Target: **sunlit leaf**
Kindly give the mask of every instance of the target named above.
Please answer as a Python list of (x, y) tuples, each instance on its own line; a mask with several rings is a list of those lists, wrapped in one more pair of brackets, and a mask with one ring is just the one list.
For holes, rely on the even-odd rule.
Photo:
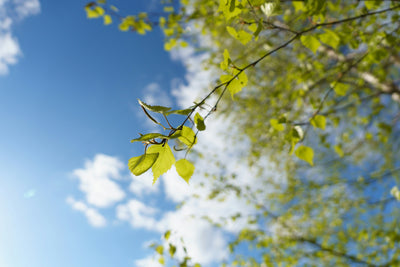
[(315, 127), (315, 128), (319, 128), (323, 130), (325, 129), (326, 125), (326, 120), (325, 116), (321, 115), (317, 114), (319, 115), (314, 116), (310, 121), (311, 125)]
[(191, 162), (185, 159), (180, 159), (180, 160), (176, 162), (175, 167), (178, 174), (188, 183), (189, 183), (189, 179), (190, 179), (194, 172), (195, 167), (194, 166)]
[(159, 153), (146, 153), (146, 154), (136, 157), (131, 158), (128, 163), (128, 166), (131, 171), (134, 175), (138, 176), (142, 174), (151, 168), (156, 161), (159, 156)]
[(295, 155), (302, 160), (306, 161), (307, 162), (312, 166), (313, 166), (313, 161), (314, 153), (312, 148), (306, 146), (300, 145), (295, 152)]
[(139, 104), (146, 109), (153, 112), (164, 114), (171, 110), (171, 108), (169, 107), (160, 106), (156, 105), (149, 105), (145, 103), (138, 99)]
[(158, 145), (153, 145), (147, 149), (147, 153), (158, 153), (159, 155), (157, 159), (153, 165), (152, 164), (153, 180), (153, 184), (156, 182), (159, 177), (170, 169), (175, 162), (175, 159), (173, 154), (167, 142), (166, 144)]
[(169, 137), (159, 133), (150, 133), (142, 135), (139, 137), (131, 140), (132, 144), (133, 142), (148, 141), (157, 138), (162, 138), (169, 139)]
[(206, 128), (203, 117), (198, 113), (196, 113), (194, 117), (194, 121), (197, 129), (200, 131), (202, 131), (206, 129)]
[(312, 35), (302, 35), (300, 38), (302, 44), (309, 49), (315, 54), (320, 45), (320, 43), (317, 38)]

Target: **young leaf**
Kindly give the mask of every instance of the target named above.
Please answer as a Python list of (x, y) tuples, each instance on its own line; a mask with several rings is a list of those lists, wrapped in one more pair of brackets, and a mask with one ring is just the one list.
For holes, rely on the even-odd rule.
[(128, 163), (128, 166), (131, 171), (134, 175), (138, 176), (142, 174), (152, 167), (153, 165), (156, 161), (159, 156), (159, 153), (146, 153), (146, 154), (136, 157), (131, 158)]
[(277, 119), (270, 119), (270, 123), (273, 128), (278, 131), (283, 131), (284, 129), (284, 125), (280, 123), (279, 122)]
[(176, 170), (179, 175), (188, 183), (189, 183), (189, 179), (190, 179), (194, 172), (195, 167), (194, 166), (192, 163), (185, 159), (180, 159), (182, 160), (177, 161), (175, 165)]
[(170, 244), (169, 245), (169, 253), (172, 258), (174, 256), (176, 251), (176, 247), (174, 245)]
[(340, 96), (345, 96), (350, 87), (348, 84), (340, 83), (336, 83), (334, 86), (334, 90), (337, 95)]
[(159, 133), (147, 133), (149, 134), (142, 135), (138, 138), (136, 138), (131, 140), (131, 143), (136, 142), (144, 141), (148, 141), (152, 139), (158, 138), (162, 138), (169, 139), (169, 137), (161, 134)]
[(316, 127), (314, 128), (319, 128), (323, 130), (325, 129), (326, 125), (326, 120), (325, 116), (321, 115), (317, 114), (319, 115), (314, 116), (311, 120), (310, 122), (312, 126)]
[(175, 135), (178, 135), (178, 139), (183, 143), (189, 147), (190, 147), (197, 143), (196, 137), (195, 134), (192, 129), (186, 126), (183, 126), (182, 130), (177, 131), (177, 132), (170, 137), (174, 138)]
[(324, 29), (325, 33), (319, 35), (319, 39), (324, 43), (330, 46), (335, 49), (337, 48), (340, 43), (340, 38), (335, 32), (328, 29)]
[(340, 156), (338, 157), (343, 157), (344, 155), (344, 153), (341, 147), (342, 146), (336, 145), (334, 147), (335, 152)]
[(149, 105), (147, 104), (138, 99), (139, 104), (146, 109), (150, 111), (158, 113), (165, 114), (169, 111), (172, 109), (168, 107), (153, 105), (155, 106)]
[(108, 25), (112, 23), (112, 19), (110, 15), (104, 15), (103, 19), (104, 17), (104, 25)]
[(320, 41), (319, 43), (318, 39), (311, 35), (302, 35), (300, 39), (302, 44), (309, 49), (315, 54), (320, 45)]
[(170, 238), (171, 232), (172, 231), (168, 230), (164, 233), (164, 237), (166, 241), (167, 240)]
[(302, 160), (303, 160), (307, 162), (312, 166), (313, 166), (313, 159), (314, 153), (312, 148), (306, 146), (300, 145), (295, 152), (295, 155)]
[(190, 108), (186, 109), (178, 110), (172, 110), (165, 113), (165, 115), (175, 114), (180, 115), (185, 115), (185, 116), (189, 115), (192, 111), (192, 109)]
[(223, 55), (224, 59), (220, 64), (220, 68), (223, 70), (227, 70), (230, 62), (230, 57), (229, 53), (227, 49), (225, 49)]
[(173, 154), (168, 144), (169, 143), (166, 143), (162, 145), (153, 145), (147, 149), (148, 154), (149, 153), (158, 153), (159, 155), (157, 159), (153, 165), (152, 164), (153, 180), (153, 185), (161, 175), (168, 171), (175, 162), (175, 159)]
[(202, 131), (206, 129), (206, 128), (203, 117), (198, 113), (196, 113), (194, 117), (194, 121), (196, 125), (196, 128), (200, 131)]

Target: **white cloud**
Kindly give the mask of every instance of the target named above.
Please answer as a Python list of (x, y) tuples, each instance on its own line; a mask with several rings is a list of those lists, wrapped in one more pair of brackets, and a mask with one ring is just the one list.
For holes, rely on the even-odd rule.
[(162, 265), (160, 264), (155, 256), (156, 255), (150, 255), (142, 259), (138, 260), (137, 259), (134, 263), (136, 264), (133, 266), (138, 267), (161, 267)]
[(9, 72), (8, 66), (11, 65), (16, 64), (18, 58), (21, 53), (20, 48), (16, 39), (12, 37), (13, 36), (9, 33), (1, 34), (0, 32), (0, 75), (3, 75), (8, 74), (8, 70)]
[(160, 85), (157, 82), (153, 82), (149, 84), (143, 89), (144, 93), (144, 96), (143, 101), (147, 104), (154, 105), (169, 106), (173, 105), (171, 100), (166, 89), (162, 89)]
[(129, 187), (129, 190), (137, 196), (140, 197), (149, 194), (153, 193), (157, 193), (159, 190), (159, 184), (161, 183), (157, 183), (153, 185), (153, 177), (152, 173), (149, 171), (139, 176), (135, 176), (131, 174), (132, 181)]
[(93, 160), (87, 160), (83, 169), (77, 169), (73, 171), (73, 175), (79, 179), (80, 183), (79, 187), (81, 191), (85, 193), (87, 202), (97, 207), (108, 207), (120, 201), (125, 197), (125, 193), (116, 182), (111, 179), (117, 179), (121, 177), (121, 171), (125, 165), (121, 161), (116, 158), (102, 154), (97, 154)]
[(133, 228), (143, 228), (148, 230), (155, 231), (158, 229), (158, 223), (154, 216), (158, 213), (158, 210), (149, 206), (148, 206), (141, 202), (135, 199), (131, 199), (127, 204), (117, 206), (116, 211), (116, 215), (119, 220), (126, 221), (130, 223)]
[(31, 15), (35, 15), (39, 13), (40, 13), (40, 4), (39, 0), (14, 0), (15, 8), (16, 12), (20, 18), (24, 18)]
[(8, 74), (9, 70), (9, 66), (17, 63), (18, 59), (22, 54), (20, 47), (16, 38), (12, 34), (12, 26), (15, 20), (21, 20), (29, 16), (37, 14), (40, 12), (40, 2), (37, 0), (0, 0), (0, 75), (4, 75)]
[(66, 201), (67, 201), (68, 205), (69, 203), (73, 209), (81, 212), (87, 217), (89, 224), (90, 224), (95, 227), (102, 227), (106, 226), (107, 222), (104, 216), (101, 215), (96, 209), (88, 207), (85, 203), (81, 201), (77, 201), (73, 198), (72, 197), (68, 197)]

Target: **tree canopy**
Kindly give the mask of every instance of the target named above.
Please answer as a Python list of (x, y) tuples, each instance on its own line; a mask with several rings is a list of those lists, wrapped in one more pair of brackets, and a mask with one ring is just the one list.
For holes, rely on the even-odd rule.
[[(245, 159), (249, 167), (258, 169), (257, 185), (242, 188), (234, 183), (234, 177), (208, 177), (218, 181), (209, 196), (209, 202), (230, 191), (235, 192), (238, 198), (244, 198), (255, 210), (230, 245), (233, 258), (227, 265), (254, 266), (395, 266), (400, 264), (399, 189), (400, 143), (400, 68), (400, 3), (396, 1), (332, 1), (200, 0), (162, 1), (163, 9), (160, 13), (142, 13), (126, 16), (113, 5), (101, 0), (87, 4), (85, 8), (89, 18), (102, 18), (107, 26), (116, 20), (120, 30), (144, 34), (159, 27), (165, 36), (164, 48), (168, 50), (189, 46), (209, 55), (204, 65), (215, 73), (216, 80), (210, 80), (211, 89), (205, 89), (203, 99), (193, 99), (194, 105), (175, 110), (169, 107), (149, 105), (138, 100), (147, 118), (160, 127), (160, 132), (140, 135), (131, 142), (144, 142), (146, 152), (129, 160), (129, 168), (135, 176), (152, 169), (154, 182), (174, 165), (179, 175), (188, 182), (194, 172), (208, 170), (195, 170), (197, 154), (191, 157), (191, 150), (196, 151), (196, 142), (207, 129), (207, 122), (215, 116), (234, 117), (239, 143), (241, 138), (248, 140), (248, 152)], [(163, 239), (171, 257), (175, 258), (176, 244), (168, 243), (170, 232)], [(265, 158), (279, 170), (279, 174), (265, 174)], [(155, 250), (160, 254), (160, 262), (164, 263), (164, 245), (154, 245)], [(210, 162), (222, 169), (227, 165), (210, 156)], [(193, 265), (189, 257), (177, 260), (181, 266)], [(249, 247), (255, 253), (240, 253), (239, 245)], [(170, 118), (180, 122), (174, 126)], [(235, 222), (237, 217), (227, 218)]]

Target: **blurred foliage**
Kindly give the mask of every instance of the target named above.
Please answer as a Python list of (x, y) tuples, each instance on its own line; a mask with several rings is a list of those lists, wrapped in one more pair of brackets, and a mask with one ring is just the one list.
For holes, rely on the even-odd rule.
[[(258, 185), (242, 188), (235, 185), (230, 177), (208, 177), (216, 181), (208, 202), (230, 190), (257, 210), (248, 219), (248, 223), (230, 244), (233, 259), (225, 263), (232, 266), (400, 266), (399, 184), (400, 158), (400, 105), (400, 45), (400, 3), (396, 1), (330, 1), (316, 0), (294, 1), (238, 0), (183, 0), (179, 2), (163, 1), (164, 9), (160, 14), (141, 13), (133, 16), (121, 16), (117, 9), (103, 1), (89, 3), (86, 8), (88, 18), (104, 18), (104, 25), (118, 20), (120, 30), (143, 34), (158, 27), (165, 34), (165, 50), (191, 45), (208, 53), (207, 68), (214, 70), (219, 79), (201, 101), (186, 109), (174, 112), (182, 117), (182, 123), (176, 127), (170, 126), (167, 117), (172, 113), (168, 107), (151, 107), (141, 102), (144, 111), (152, 121), (168, 132), (143, 135), (132, 141), (141, 141), (150, 146), (149, 156), (169, 148), (167, 142), (176, 140), (184, 150), (190, 151), (196, 141), (198, 131), (206, 130), (206, 119), (211, 113), (234, 118), (239, 137), (248, 138), (250, 145), (245, 159), (249, 167), (258, 169)], [(175, 160), (161, 163), (161, 152), (158, 157), (150, 156), (139, 169), (131, 168), (134, 173), (152, 168), (156, 178), (171, 167)], [(195, 168), (187, 161), (180, 161), (178, 172), (187, 182)], [(175, 258), (175, 244), (169, 244), (169, 249), (155, 248), (165, 265), (164, 254)], [(239, 252), (238, 245), (245, 245), (258, 253), (256, 258)], [(195, 112), (211, 100), (211, 96), (218, 100), (210, 105), (206, 117)], [(169, 126), (163, 125), (147, 112), (161, 113)], [(265, 167), (274, 164), (279, 174), (266, 174)], [(189, 266), (190, 255), (180, 262), (181, 266)], [(224, 168), (224, 163), (210, 158), (220, 168)], [(241, 215), (228, 218), (233, 222)], [(154, 170), (155, 165), (163, 168)]]

